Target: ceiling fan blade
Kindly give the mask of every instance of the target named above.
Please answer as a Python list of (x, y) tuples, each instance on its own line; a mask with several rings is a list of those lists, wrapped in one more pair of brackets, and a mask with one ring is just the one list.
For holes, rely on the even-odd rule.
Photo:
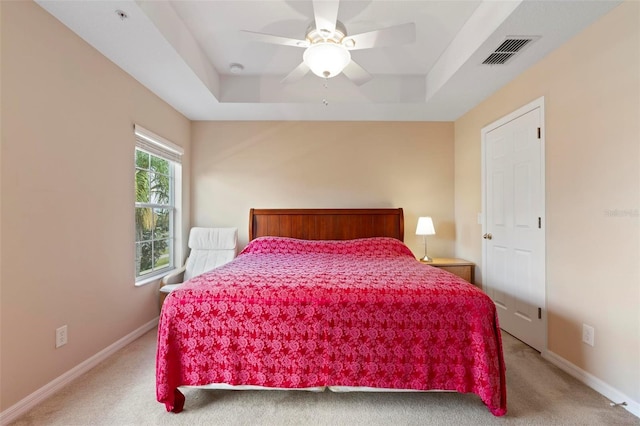
[(247, 35), (255, 41), (274, 44), (290, 46), (297, 47), (309, 47), (309, 42), (305, 40), (301, 40), (285, 37), (268, 34), (249, 31), (245, 30), (241, 30), (241, 32)]
[(411, 43), (415, 41), (416, 37), (415, 23), (409, 23), (400, 25), (349, 36), (345, 37), (342, 44), (350, 50), (366, 49), (368, 48), (381, 47)]
[(284, 78), (281, 81), (282, 84), (288, 84), (293, 83), (299, 80), (305, 76), (310, 70), (308, 66), (303, 62), (299, 65)]
[(316, 28), (318, 30), (328, 30), (327, 36), (331, 36), (335, 31), (338, 12), (339, 4), (339, 0), (313, 0), (313, 6)]
[(354, 83), (359, 86), (364, 84), (372, 79), (372, 75), (354, 61), (352, 59), (342, 72)]

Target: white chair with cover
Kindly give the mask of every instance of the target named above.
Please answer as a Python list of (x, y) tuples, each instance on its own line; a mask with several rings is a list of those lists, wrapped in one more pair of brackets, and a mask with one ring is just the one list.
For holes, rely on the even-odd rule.
[(161, 307), (165, 297), (186, 281), (192, 278), (229, 262), (234, 259), (237, 253), (237, 228), (209, 228), (195, 227), (190, 230), (188, 245), (190, 249), (190, 253), (184, 265), (163, 278), (160, 289), (160, 305)]

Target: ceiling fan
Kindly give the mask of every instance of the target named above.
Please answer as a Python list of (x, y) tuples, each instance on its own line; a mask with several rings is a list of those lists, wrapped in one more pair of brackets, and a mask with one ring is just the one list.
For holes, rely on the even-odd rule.
[(351, 58), (350, 51), (410, 43), (415, 41), (415, 23), (408, 23), (353, 35), (348, 35), (346, 28), (337, 18), (340, 0), (313, 0), (314, 20), (309, 26), (303, 39), (294, 39), (280, 36), (249, 31), (242, 31), (257, 41), (275, 44), (304, 48), (303, 61), (281, 81), (285, 83), (292, 83), (302, 78), (310, 71), (321, 78), (331, 78), (342, 73), (357, 85), (361, 85), (371, 80), (372, 76)]

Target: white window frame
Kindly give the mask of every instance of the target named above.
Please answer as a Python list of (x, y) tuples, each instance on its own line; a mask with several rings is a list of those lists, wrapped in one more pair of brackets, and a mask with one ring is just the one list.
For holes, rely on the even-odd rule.
[[(135, 150), (141, 150), (154, 156), (168, 160), (171, 164), (171, 173), (172, 185), (170, 197), (170, 208), (172, 212), (170, 219), (170, 245), (169, 249), (170, 263), (167, 267), (139, 277), (136, 276), (136, 242), (134, 237), (134, 273), (135, 285), (139, 286), (156, 281), (171, 271), (180, 263), (181, 253), (182, 216), (181, 212), (182, 200), (182, 170), (181, 161), (184, 151), (181, 147), (138, 125), (134, 125), (134, 130), (136, 142), (134, 153), (134, 173), (136, 169), (135, 158)], [(141, 207), (156, 208), (165, 208), (168, 206), (149, 203), (138, 203), (134, 197), (134, 210)]]

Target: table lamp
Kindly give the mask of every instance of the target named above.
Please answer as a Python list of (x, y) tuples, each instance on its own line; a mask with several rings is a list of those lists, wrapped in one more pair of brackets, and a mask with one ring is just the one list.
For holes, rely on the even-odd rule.
[(416, 230), (416, 235), (422, 235), (424, 239), (424, 251), (425, 249), (424, 257), (419, 260), (425, 262), (430, 262), (433, 260), (427, 254), (427, 235), (435, 235), (435, 231), (432, 219), (431, 217), (419, 217)]

